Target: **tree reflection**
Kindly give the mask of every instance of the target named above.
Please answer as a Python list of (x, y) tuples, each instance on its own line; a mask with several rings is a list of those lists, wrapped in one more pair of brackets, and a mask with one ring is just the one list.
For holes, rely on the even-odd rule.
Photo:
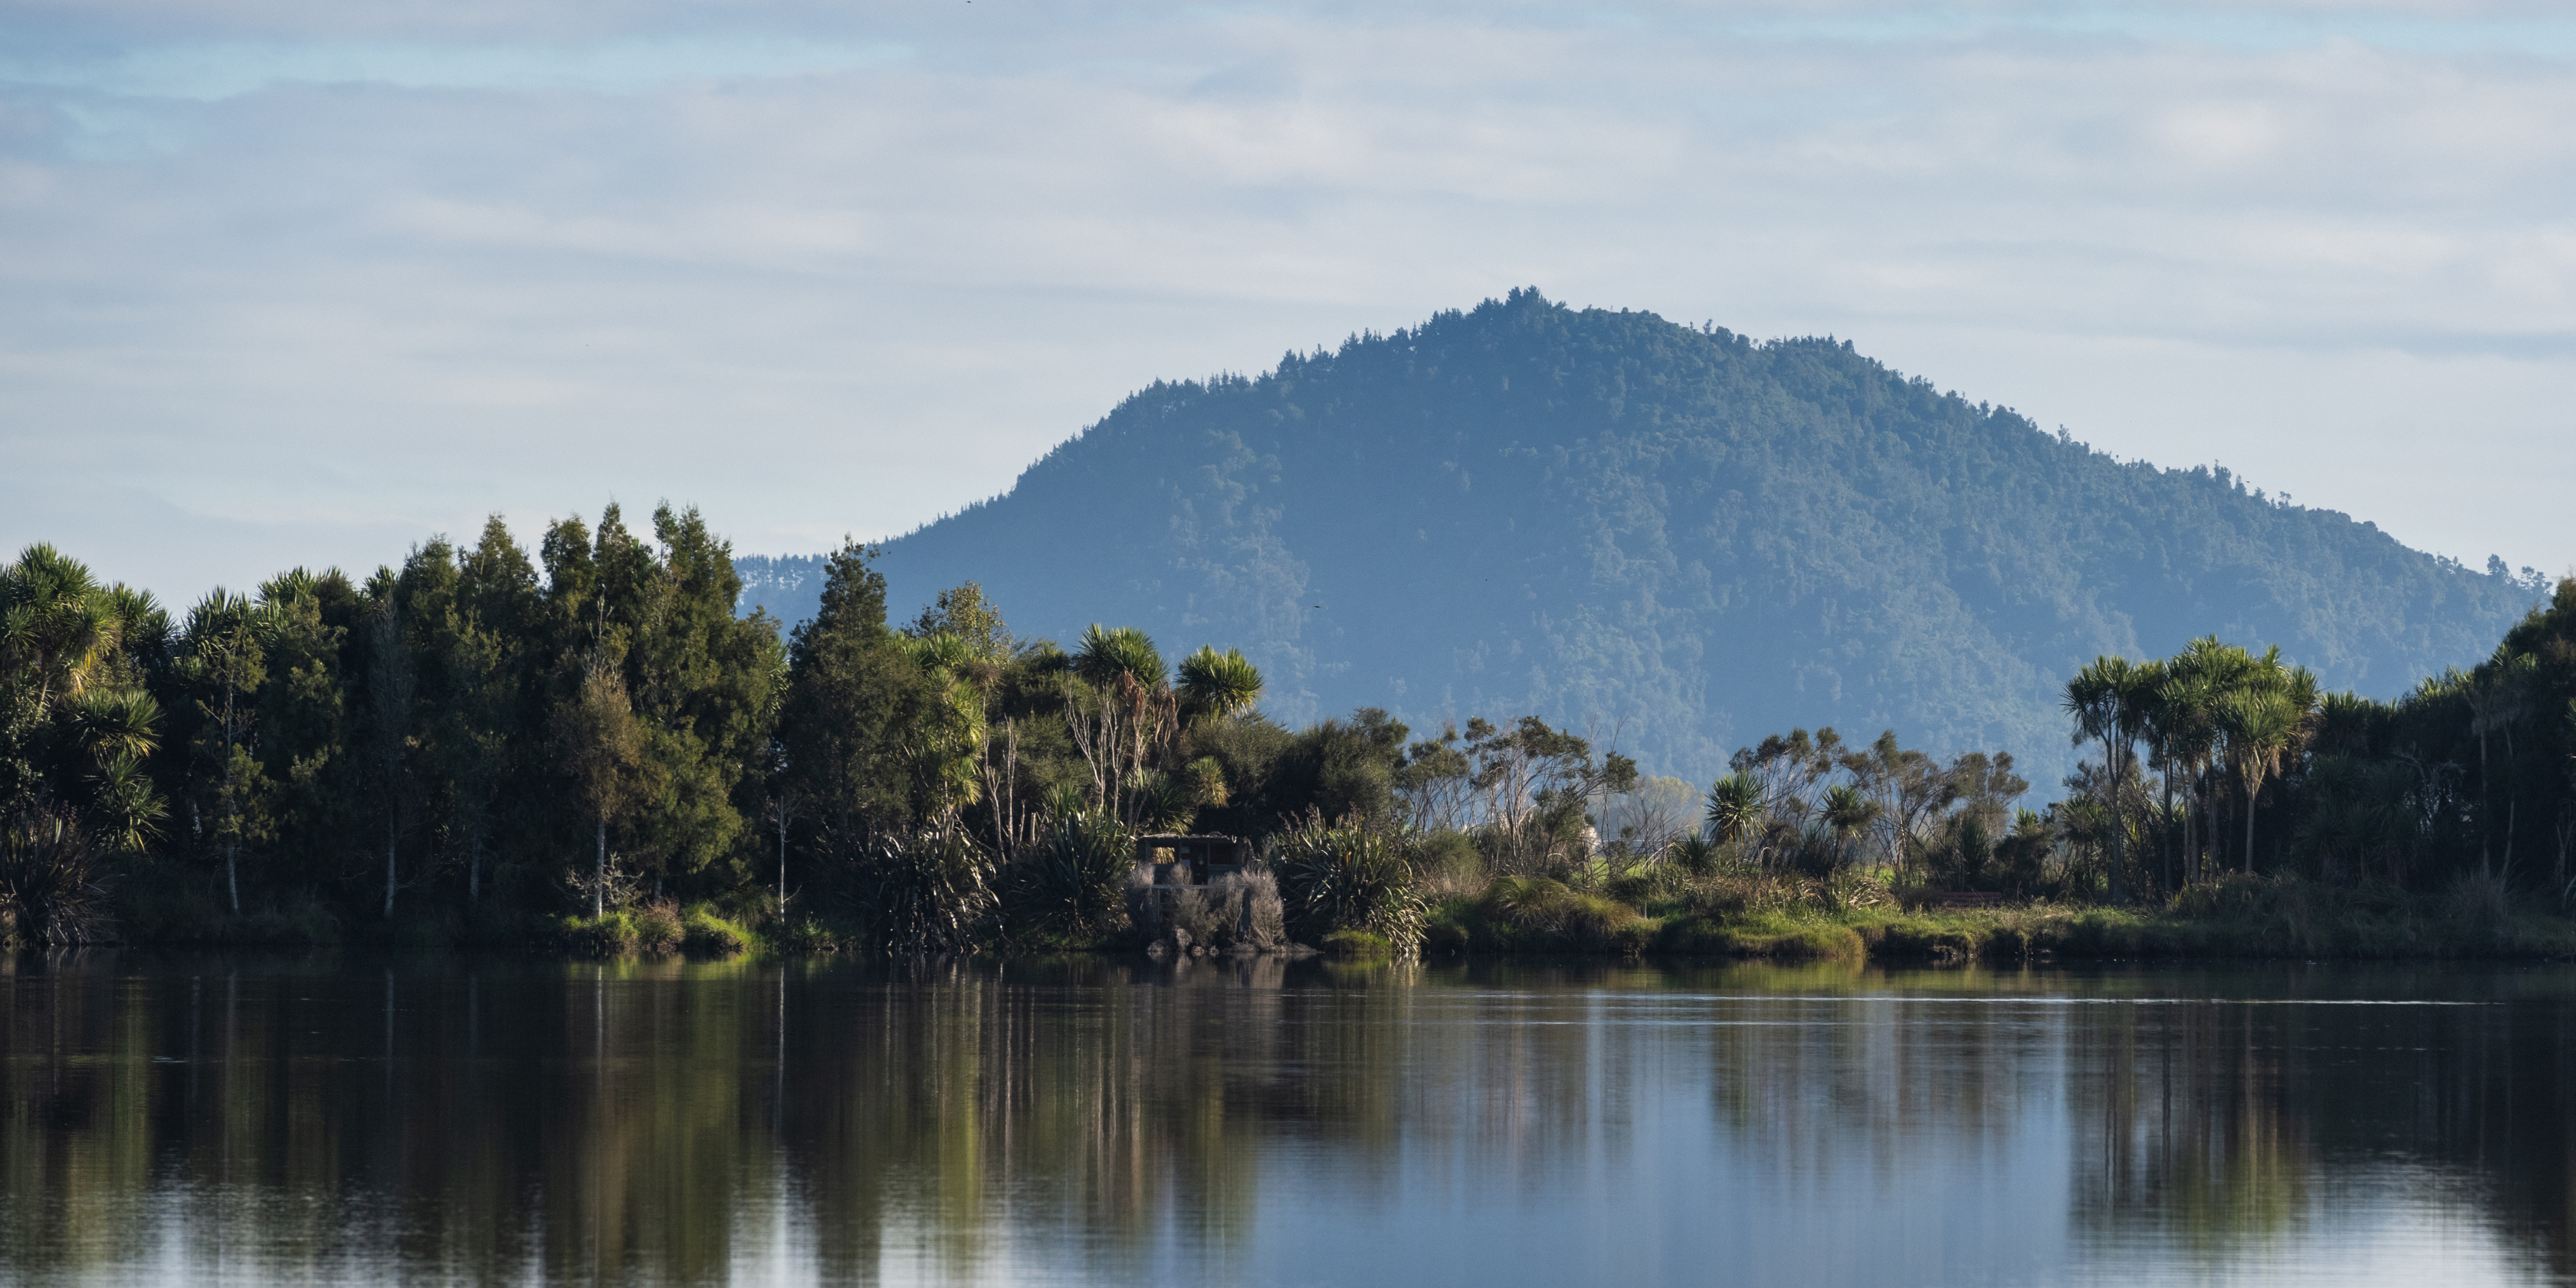
[(1845, 966), (1793, 970), (1498, 966), (1353, 970), (1270, 960), (1153, 966), (1096, 960), (891, 968), (850, 961), (564, 964), (438, 958), (397, 963), (92, 957), (0, 963), (8, 1010), (0, 1067), (0, 1267), (28, 1280), (256, 1268), (321, 1277), (710, 1281), (783, 1259), (828, 1280), (993, 1276), (1036, 1260), (1092, 1278), (1240, 1277), (1288, 1157), (1324, 1160), (1338, 1202), (1376, 1209), (1430, 1187), (1468, 1207), (1543, 1199), (1589, 1168), (1628, 1167), (1642, 1132), (1675, 1121), (1664, 1096), (1690, 1096), (1724, 1165), (1816, 1205), (1889, 1190), (1937, 1165), (2005, 1166), (2039, 1147), (2071, 1169), (2067, 1216), (2079, 1240), (2216, 1260), (2327, 1220), (2366, 1177), (2446, 1185), (2506, 1242), (2568, 1274), (2570, 1122), (2565, 998), (2531, 977), (2499, 977), (2478, 1006), (2316, 1005), (2284, 987), (2250, 1001), (2242, 980), (1885, 975)]

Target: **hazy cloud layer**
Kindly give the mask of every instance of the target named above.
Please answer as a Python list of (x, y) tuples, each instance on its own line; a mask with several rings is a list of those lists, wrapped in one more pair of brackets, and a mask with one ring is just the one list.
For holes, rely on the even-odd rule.
[(1240, 369), (1530, 283), (1573, 303), (1642, 308), (1762, 335), (1836, 333), (1894, 364), (2121, 453), (2178, 465), (2211, 460), (2444, 553), (2565, 569), (2576, 554), (2562, 499), (2576, 461), (2576, 22), (2543, 5), (1042, 6), (1009, 0), (914, 5), (109, 3), (0, 6), (0, 545), (48, 538), (175, 599), (303, 561), (373, 567), (433, 530), (467, 534), (493, 509), (525, 525), (608, 499), (694, 501), (745, 550), (813, 551), (845, 533), (886, 536), (1005, 486), (1026, 461), (1152, 379)]

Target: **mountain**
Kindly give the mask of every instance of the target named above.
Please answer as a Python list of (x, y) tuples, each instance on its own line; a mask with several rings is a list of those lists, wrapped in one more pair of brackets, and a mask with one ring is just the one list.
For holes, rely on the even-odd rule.
[[(2392, 697), (2431, 671), (2476, 660), (2541, 596), (2540, 582), (2425, 554), (2343, 514), (2276, 503), (2223, 470), (2120, 462), (2000, 407), (1970, 403), (1823, 338), (1758, 342), (1637, 312), (1569, 309), (1527, 290), (1405, 330), (1283, 360), (1267, 375), (1152, 385), (1029, 467), (1008, 493), (889, 542), (881, 558), (898, 611), (968, 579), (982, 583), (1017, 631), (1069, 638), (1091, 621), (1144, 627), (1171, 652), (1209, 642), (1242, 647), (1269, 675), (1268, 711), (1293, 723), (1372, 704), (1415, 724), (1531, 711), (1616, 740), (1649, 767), (1707, 781), (1736, 746), (1791, 727), (1830, 724), (1864, 737), (1886, 727), (1935, 752), (2004, 747), (2051, 777), (2071, 763), (2060, 684), (2096, 654), (2164, 655), (2201, 633), (2282, 650), (2333, 687)], [(746, 559), (747, 597), (792, 620), (811, 610), (815, 563)]]

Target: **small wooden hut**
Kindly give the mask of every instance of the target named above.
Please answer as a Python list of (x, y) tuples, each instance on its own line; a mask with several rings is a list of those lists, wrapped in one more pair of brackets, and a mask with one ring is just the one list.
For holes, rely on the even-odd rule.
[(1136, 862), (1153, 866), (1155, 886), (1189, 887), (1211, 885), (1227, 874), (1239, 871), (1252, 859), (1252, 847), (1248, 841), (1222, 834), (1154, 834), (1137, 837)]

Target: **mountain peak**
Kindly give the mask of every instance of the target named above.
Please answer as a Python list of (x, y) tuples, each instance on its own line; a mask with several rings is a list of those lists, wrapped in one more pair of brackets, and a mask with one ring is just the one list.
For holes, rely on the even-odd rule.
[(2096, 654), (2159, 655), (2202, 633), (2282, 650), (2330, 684), (2388, 697), (2440, 667), (2475, 660), (2536, 598), (2526, 584), (2408, 549), (2365, 523), (2265, 498), (2225, 470), (2122, 463), (1997, 405), (1969, 402), (1824, 336), (1762, 342), (1637, 311), (1574, 310), (1523, 288), (1387, 335), (1358, 335), (1255, 376), (1155, 383), (1028, 467), (1009, 493), (890, 542), (881, 561), (898, 604), (978, 580), (1021, 632), (1068, 636), (1093, 621), (1140, 626), (1171, 646), (1238, 645), (1271, 676), (1270, 711), (1292, 721), (1377, 705), (1418, 726), (1527, 711), (1610, 736), (1652, 768), (1706, 779), (1734, 747), (1791, 726), (1831, 725), (1942, 750), (2006, 747), (2046, 773), (2068, 761), (2058, 688)]

